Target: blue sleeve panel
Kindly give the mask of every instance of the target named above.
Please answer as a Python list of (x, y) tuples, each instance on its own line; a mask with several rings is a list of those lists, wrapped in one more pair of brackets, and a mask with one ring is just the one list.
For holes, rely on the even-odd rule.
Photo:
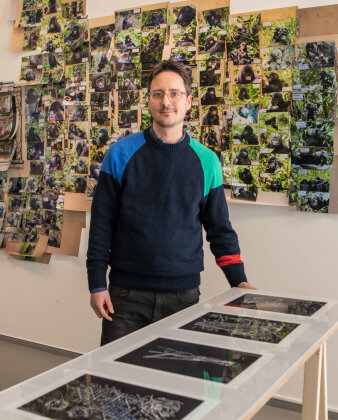
[(146, 143), (145, 139), (142, 132), (130, 135), (119, 141), (113, 144), (109, 149), (106, 154), (102, 164), (101, 170), (111, 175), (116, 179), (120, 186), (122, 177), (127, 164), (136, 151)]

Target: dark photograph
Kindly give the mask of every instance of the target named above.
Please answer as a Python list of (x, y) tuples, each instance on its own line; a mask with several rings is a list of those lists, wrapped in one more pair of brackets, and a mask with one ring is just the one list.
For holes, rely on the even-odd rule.
[(291, 333), (299, 324), (295, 323), (284, 322), (255, 318), (224, 314), (213, 312), (209, 312), (193, 321), (179, 328), (188, 330), (221, 335), (226, 336), (242, 338), (250, 340), (274, 343), (278, 343)]
[(49, 418), (76, 419), (129, 419), (148, 420), (173, 418), (178, 420), (183, 418), (202, 403), (202, 401), (177, 395), (116, 381), (87, 374), (59, 387), (18, 408), (20, 409)]
[(289, 298), (274, 296), (270, 296), (254, 294), (246, 294), (226, 304), (225, 306), (230, 306), (248, 309), (259, 310), (282, 313), (305, 316), (311, 316), (324, 306), (327, 302), (319, 302), (300, 299)]
[(227, 384), (242, 372), (261, 356), (260, 355), (247, 353), (215, 347), (162, 338), (159, 338), (115, 360), (116, 361), (169, 372), (205, 380), (209, 380)]

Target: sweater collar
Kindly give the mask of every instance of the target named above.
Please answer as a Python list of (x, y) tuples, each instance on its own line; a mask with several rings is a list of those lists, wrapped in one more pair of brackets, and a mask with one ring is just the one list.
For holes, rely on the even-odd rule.
[(179, 150), (185, 147), (189, 144), (190, 140), (190, 136), (187, 134), (185, 130), (184, 131), (182, 138), (177, 142), (173, 144), (163, 142), (163, 140), (158, 137), (154, 131), (152, 126), (150, 126), (143, 132), (144, 134), (145, 140), (150, 144), (155, 147), (164, 150)]

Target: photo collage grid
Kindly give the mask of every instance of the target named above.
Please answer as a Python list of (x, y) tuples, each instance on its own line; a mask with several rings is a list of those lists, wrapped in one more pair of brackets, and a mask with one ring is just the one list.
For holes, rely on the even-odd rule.
[[(224, 188), (230, 188), (233, 199), (256, 201), (258, 192), (289, 193), (289, 204), (303, 211), (328, 212), (331, 168), (333, 163), (333, 153), (336, 81), (335, 66), (335, 42), (331, 41), (296, 44), (298, 21), (295, 16), (268, 22), (262, 20), (261, 13), (229, 16), (229, 7), (200, 10), (193, 4), (128, 9), (115, 12), (115, 22), (92, 28), (85, 14), (85, 3), (81, 0), (64, 3), (60, 0), (24, 0), (19, 26), (24, 28), (24, 50), (34, 53), (22, 58), (20, 83), (25, 85), (25, 124), (26, 158), (30, 163), (30, 176), (9, 179), (5, 172), (0, 174), (1, 246), (5, 247), (5, 239), (21, 243), (20, 250), (24, 258), (31, 260), (40, 235), (48, 234), (48, 246), (60, 247), (62, 235), (62, 212), (65, 192), (84, 193), (90, 200), (94, 193), (104, 155), (111, 144), (130, 134), (148, 127), (152, 122), (148, 104), (147, 76), (159, 60), (169, 58), (182, 62), (191, 77), (192, 105), (185, 118), (184, 127), (189, 134), (215, 152), (222, 166)], [(7, 210), (3, 193), (7, 193)]]

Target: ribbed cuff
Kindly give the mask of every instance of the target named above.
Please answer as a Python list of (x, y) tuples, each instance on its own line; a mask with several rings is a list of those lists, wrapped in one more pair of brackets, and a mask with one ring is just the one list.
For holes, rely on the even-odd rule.
[(242, 263), (236, 263), (238, 264), (233, 264), (221, 267), (222, 270), (227, 278), (228, 281), (232, 288), (233, 287), (237, 287), (240, 283), (245, 282), (247, 282), (247, 280), (244, 269), (244, 264)]
[(87, 271), (88, 276), (88, 280), (89, 290), (92, 291), (98, 289), (107, 289), (106, 274), (107, 269), (92, 269)]

